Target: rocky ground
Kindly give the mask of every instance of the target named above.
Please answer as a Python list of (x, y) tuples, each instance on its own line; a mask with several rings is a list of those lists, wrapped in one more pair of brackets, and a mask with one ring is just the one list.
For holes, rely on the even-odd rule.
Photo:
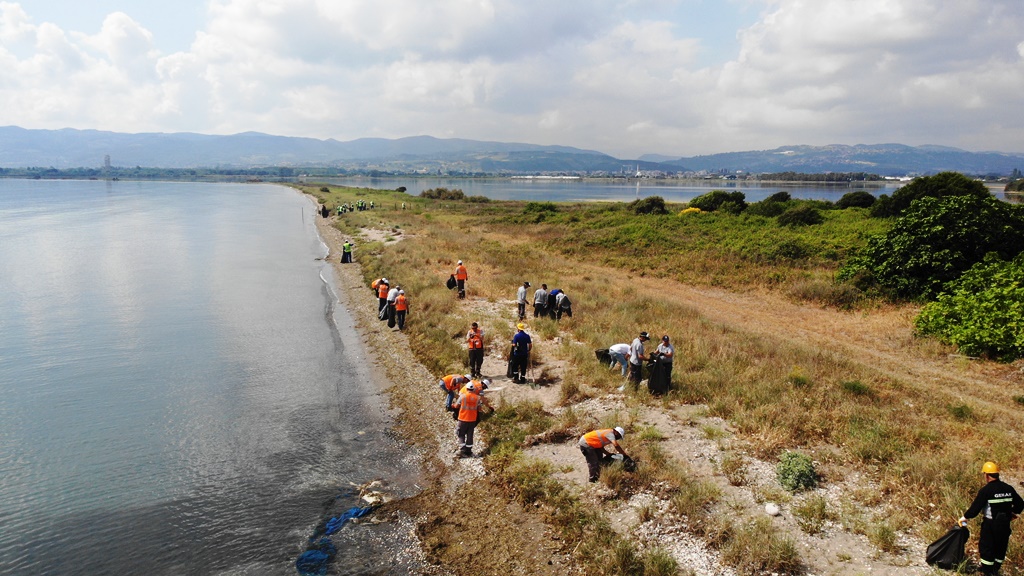
[[(348, 307), (373, 354), (377, 369), (390, 383), (387, 392), (402, 414), (399, 433), (422, 453), (427, 486), (418, 497), (389, 505), (415, 518), (415, 530), (434, 574), (568, 574), (566, 547), (533, 511), (507, 501), (502, 492), (490, 485), (480, 458), (456, 459), (454, 424), (441, 405), (443, 398), (432, 375), (413, 359), (404, 334), (376, 320), (376, 301), (355, 266), (337, 264), (344, 236), (327, 221), (317, 220), (336, 267), (343, 306)], [(852, 355), (908, 382), (941, 377), (982, 397), (1024, 380), (1016, 367), (985, 371), (952, 357), (907, 357), (902, 341), (912, 337), (906, 309), (877, 310), (869, 314), (844, 313), (798, 305), (772, 294), (741, 294), (685, 286), (669, 281), (649, 280), (661, 294), (692, 302), (708, 320), (747, 331)], [(808, 574), (846, 576), (865, 574), (898, 575), (931, 574), (923, 562), (925, 543), (901, 534), (899, 554), (882, 553), (864, 537), (849, 531), (840, 517), (826, 522), (815, 536), (802, 531), (792, 510), (802, 499), (822, 495), (836, 508), (851, 491), (871, 489), (871, 481), (859, 474), (837, 469), (826, 469), (826, 482), (817, 490), (780, 504), (780, 514), (771, 516), (772, 525), (794, 538)], [(527, 454), (551, 461), (563, 481), (575, 485), (582, 498), (604, 509), (618, 532), (643, 545), (657, 545), (669, 551), (684, 569), (699, 575), (732, 575), (734, 571), (720, 562), (718, 553), (692, 534), (684, 518), (673, 514), (668, 501), (653, 493), (640, 493), (625, 501), (614, 499), (608, 489), (588, 482), (585, 463), (573, 439), (562, 443), (540, 443), (528, 449)], [(740, 518), (766, 515), (765, 506), (781, 489), (775, 478), (774, 465), (745, 453), (745, 481), (736, 487), (719, 467), (725, 454), (743, 450), (726, 421), (705, 416), (701, 406), (684, 406), (672, 409), (650, 407), (632, 425), (653, 426), (664, 435), (665, 451), (720, 486), (728, 513)], [(554, 376), (555, 385), (516, 385), (505, 377), (505, 361), (493, 347), (486, 356), (482, 372), (493, 380), (492, 401), (538, 400), (552, 413), (560, 412), (558, 384), (563, 364), (558, 358), (558, 341), (535, 341), (545, 359), (545, 370)], [(482, 324), (513, 321), (515, 303), (474, 300), (471, 295), (465, 305), (477, 310)], [(623, 393), (614, 393), (580, 402), (573, 409), (597, 416), (626, 410)], [(371, 240), (401, 241), (387, 231), (365, 230), (355, 244)], [(886, 503), (882, 501), (871, 512), (884, 515)], [(487, 439), (478, 439), (477, 451), (485, 447)]]

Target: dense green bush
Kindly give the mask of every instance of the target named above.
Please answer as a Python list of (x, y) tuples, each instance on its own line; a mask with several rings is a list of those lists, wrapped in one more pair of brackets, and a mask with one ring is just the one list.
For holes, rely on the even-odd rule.
[(943, 198), (957, 196), (968, 196), (980, 198), (989, 198), (993, 196), (981, 181), (975, 180), (956, 172), (944, 172), (932, 176), (916, 178), (910, 183), (896, 190), (889, 199), (885, 201), (879, 206), (873, 206), (872, 215), (882, 217), (899, 216), (909, 209), (914, 201), (923, 198)]
[(801, 226), (821, 224), (824, 220), (824, 218), (818, 209), (809, 204), (802, 204), (790, 208), (778, 216), (778, 221), (780, 225), (789, 226)]
[(746, 213), (749, 214), (771, 218), (778, 216), (792, 206), (792, 202), (788, 201), (770, 201), (767, 199), (762, 201), (754, 203), (748, 205)]
[(1024, 192), (1024, 178), (1020, 178), (1009, 183), (1004, 189), (1005, 191), (1010, 192)]
[(1024, 253), (1009, 261), (1005, 261), (990, 253), (983, 262), (975, 265), (960, 278), (948, 285), (948, 292), (939, 296), (938, 300), (925, 306), (915, 321), (915, 326), (919, 334), (934, 335), (944, 342), (957, 345), (961, 352), (970, 355), (982, 355), (1008, 361), (1024, 357), (1024, 264)]
[(1008, 260), (1024, 249), (1024, 218), (1020, 209), (988, 195), (984, 197), (974, 196), (957, 196), (938, 199), (927, 197), (915, 201), (905, 215), (897, 219), (887, 234), (870, 239), (862, 254), (846, 262), (838, 276), (839, 281), (869, 276), (888, 293), (899, 298), (931, 298), (940, 293), (945, 283), (957, 278), (992, 250)]
[(665, 202), (663, 198), (659, 196), (650, 196), (642, 199), (635, 200), (628, 205), (628, 208), (636, 214), (663, 214), (667, 213), (665, 206)]
[(739, 191), (733, 192), (728, 192), (721, 190), (712, 190), (712, 191), (697, 197), (689, 202), (689, 206), (698, 208), (706, 212), (713, 212), (727, 202), (732, 202), (739, 206), (741, 212), (747, 205), (744, 193)]
[(854, 207), (869, 208), (877, 201), (876, 197), (868, 192), (864, 191), (854, 191), (846, 194), (836, 203), (836, 207), (843, 209)]
[(773, 194), (766, 198), (763, 202), (768, 203), (776, 203), (787, 202), (791, 200), (791, 194), (787, 191), (780, 191)]
[(815, 488), (819, 479), (814, 467), (812, 459), (808, 456), (797, 452), (787, 451), (781, 457), (776, 470), (778, 480), (784, 488), (792, 492)]

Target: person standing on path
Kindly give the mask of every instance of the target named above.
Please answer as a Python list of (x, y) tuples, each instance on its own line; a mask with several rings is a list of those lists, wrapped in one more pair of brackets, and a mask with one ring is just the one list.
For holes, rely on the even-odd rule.
[(630, 366), (630, 380), (635, 388), (638, 388), (642, 378), (642, 362), (647, 361), (648, 357), (645, 353), (644, 342), (649, 341), (649, 334), (645, 331), (640, 333), (638, 337), (631, 343), (629, 360)]
[(545, 310), (548, 298), (547, 285), (542, 283), (541, 288), (535, 291), (534, 296), (534, 310), (533, 317), (535, 318), (543, 316), (545, 314)]
[(670, 342), (670, 337), (667, 335), (663, 335), (660, 343), (655, 352), (659, 357), (659, 362), (663, 367), (667, 384), (671, 386), (671, 378), (675, 348)]
[(493, 412), (493, 408), (485, 397), (481, 396), (477, 384), (471, 380), (460, 393), (458, 398), (452, 403), (452, 408), (458, 412), (457, 419), (456, 433), (459, 443), (459, 457), (471, 457), (474, 438), (474, 432), (479, 420), (479, 410), (481, 405), (485, 406)]
[(379, 280), (376, 289), (379, 303), (378, 314), (379, 316), (382, 309), (383, 311), (387, 305), (388, 295), (390, 288), (388, 280), (385, 276)]
[(1000, 480), (1000, 469), (995, 462), (985, 462), (982, 469), (986, 484), (979, 490), (972, 504), (959, 520), (961, 526), (967, 526), (967, 520), (983, 514), (981, 529), (978, 545), (981, 566), (980, 570), (981, 574), (998, 574), (1004, 562), (1011, 532), (1010, 522), (1024, 510), (1024, 501), (1012, 486)]
[(630, 345), (625, 343), (618, 343), (613, 345), (608, 349), (611, 360), (609, 367), (610, 370), (615, 368), (616, 364), (621, 365), (621, 376), (625, 377), (628, 372), (628, 360), (630, 357)]
[(525, 331), (525, 326), (522, 322), (516, 325), (518, 330), (512, 339), (512, 351), (511, 353), (513, 362), (512, 371), (512, 378), (514, 383), (525, 383), (526, 379), (529, 357), (532, 350), (532, 339)]
[(469, 354), (469, 363), (470, 373), (472, 377), (476, 378), (480, 377), (481, 373), (482, 364), (484, 357), (484, 344), (483, 333), (477, 322), (472, 322), (471, 327), (466, 336), (466, 340)]
[(468, 273), (464, 265), (462, 260), (458, 260), (454, 275), (456, 279), (459, 299), (463, 299), (466, 297), (465, 286), (466, 282), (468, 279)]
[(400, 289), (395, 301), (395, 310), (397, 326), (399, 330), (404, 330), (405, 321), (408, 310), (408, 301), (404, 290)]
[(518, 320), (521, 321), (525, 320), (526, 316), (527, 294), (527, 289), (532, 285), (527, 281), (525, 281), (522, 286), (517, 289), (517, 302)]
[(597, 482), (599, 478), (601, 462), (607, 453), (604, 447), (610, 444), (625, 457), (629, 457), (617, 441), (624, 437), (624, 430), (621, 426), (613, 428), (594, 430), (583, 435), (580, 439), (578, 444), (587, 462), (589, 475), (589, 483)]
[(353, 244), (348, 240), (346, 240), (342, 247), (342, 254), (341, 263), (352, 263), (352, 252)]

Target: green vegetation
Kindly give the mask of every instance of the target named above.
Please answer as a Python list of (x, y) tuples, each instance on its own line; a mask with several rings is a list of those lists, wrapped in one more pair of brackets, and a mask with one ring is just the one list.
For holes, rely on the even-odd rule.
[(836, 204), (836, 208), (843, 209), (854, 207), (865, 208), (870, 208), (877, 200), (875, 196), (865, 191), (855, 191), (845, 194)]
[(744, 193), (739, 191), (735, 192), (728, 192), (721, 190), (712, 190), (712, 191), (697, 197), (689, 202), (689, 206), (698, 208), (706, 212), (712, 212), (721, 209), (726, 212), (735, 214), (743, 211), (747, 206)]
[(824, 222), (824, 218), (819, 210), (813, 206), (808, 204), (801, 204), (788, 209), (777, 217), (780, 225), (787, 226), (807, 226), (820, 224)]
[(431, 199), (448, 200), (453, 201), (466, 199), (463, 191), (459, 189), (450, 190), (447, 188), (442, 187), (424, 190), (420, 193), (420, 197)]
[(948, 291), (923, 308), (915, 323), (917, 331), (921, 334), (935, 335), (945, 342), (956, 345), (964, 354), (1008, 360), (1024, 357), (1024, 284), (1024, 253), (1009, 261), (1005, 261), (991, 254), (947, 287)]
[(790, 451), (782, 455), (776, 470), (779, 482), (784, 488), (792, 492), (809, 489), (816, 487), (818, 479), (812, 460), (808, 455)]
[(956, 172), (944, 172), (933, 176), (916, 178), (911, 183), (896, 190), (891, 197), (883, 195), (875, 205), (872, 210), (873, 215), (881, 217), (899, 216), (909, 209), (913, 201), (925, 198), (941, 199), (945, 198), (966, 196), (981, 199), (991, 198), (991, 194), (981, 181), (975, 180)]

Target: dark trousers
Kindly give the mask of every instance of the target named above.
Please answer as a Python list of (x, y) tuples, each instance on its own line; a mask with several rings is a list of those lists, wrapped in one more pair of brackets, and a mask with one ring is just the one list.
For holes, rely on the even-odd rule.
[(639, 385), (642, 379), (642, 364), (635, 364), (630, 361), (629, 366), (630, 373), (629, 374), (629, 379), (635, 386)]
[(517, 303), (518, 313), (518, 319), (523, 321), (526, 317), (525, 310), (526, 304), (524, 303)]
[(343, 252), (341, 260), (342, 263), (351, 263), (352, 261), (351, 256), (351, 252)]
[(465, 422), (460, 420), (457, 425), (456, 432), (459, 442), (459, 446), (463, 454), (470, 455), (473, 445), (475, 427), (477, 426), (477, 421), (469, 422)]
[(545, 305), (543, 304), (538, 304), (534, 303), (534, 310), (533, 317), (535, 318), (544, 316), (546, 314)]
[(396, 319), (397, 325), (400, 330), (404, 329), (405, 320), (407, 311), (403, 310), (396, 310)]
[(999, 514), (994, 519), (982, 521), (978, 547), (981, 563), (980, 570), (981, 574), (998, 574), (1005, 558), (1011, 531), (1009, 514)]
[(529, 355), (516, 356), (518, 355), (512, 355), (512, 374), (513, 380), (525, 380), (527, 372), (528, 359)]
[(604, 450), (603, 448), (594, 448), (587, 446), (585, 447), (581, 446), (580, 449), (586, 460), (588, 465), (589, 481), (594, 483), (598, 480), (600, 473), (600, 468), (602, 461)]
[(563, 313), (569, 317), (572, 317), (572, 312), (571, 308), (558, 308), (556, 312), (556, 320), (558, 320), (562, 317)]
[(480, 376), (482, 364), (484, 357), (484, 352), (482, 348), (477, 349), (469, 349), (469, 362), (470, 372), (472, 376)]
[(458, 298), (463, 299), (466, 297), (465, 291), (465, 280), (457, 280)]
[(379, 305), (378, 312), (383, 309), (387, 306), (387, 299), (386, 297), (384, 298), (379, 298)]

